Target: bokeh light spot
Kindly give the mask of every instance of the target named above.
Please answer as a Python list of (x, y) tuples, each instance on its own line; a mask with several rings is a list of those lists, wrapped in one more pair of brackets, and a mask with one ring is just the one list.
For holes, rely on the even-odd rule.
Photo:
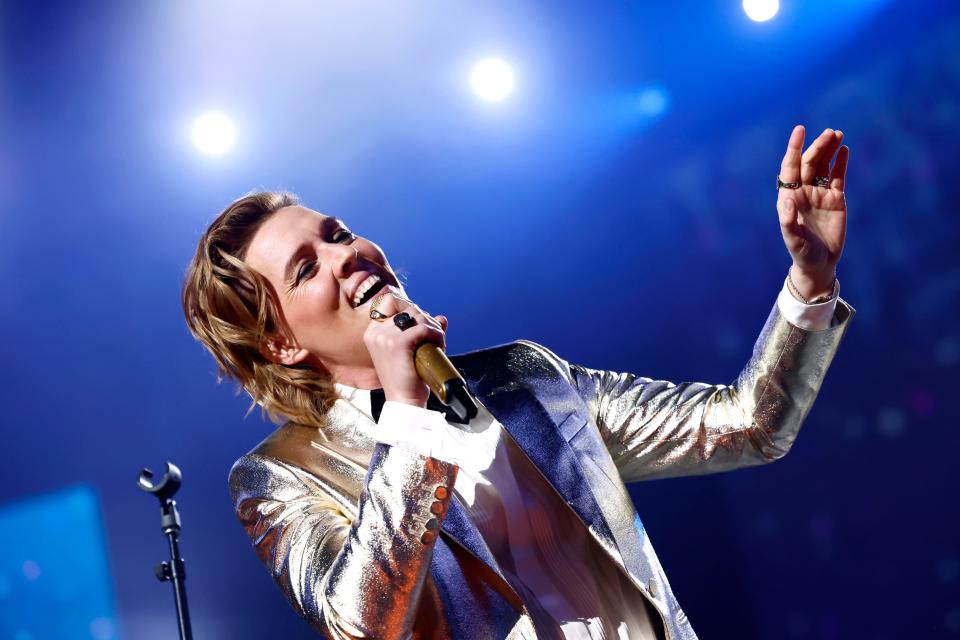
[(29, 581), (35, 581), (41, 576), (41, 569), (37, 562), (30, 560), (26, 560), (22, 566), (22, 571), (25, 578)]
[(954, 557), (947, 557), (941, 559), (936, 566), (936, 574), (941, 583), (946, 584), (956, 582), (960, 575), (960, 558)]
[(909, 403), (911, 409), (915, 415), (925, 417), (932, 415), (936, 411), (937, 405), (937, 398), (931, 390), (923, 389), (916, 389), (910, 394)]
[(896, 437), (902, 434), (906, 425), (906, 420), (903, 411), (897, 408), (892, 407), (888, 407), (881, 410), (878, 415), (877, 422), (877, 428), (882, 435), (889, 437)]
[(935, 357), (938, 363), (944, 366), (949, 366), (957, 363), (960, 358), (960, 339), (953, 336), (938, 341), (934, 349)]
[(652, 118), (658, 117), (665, 113), (669, 106), (669, 97), (665, 89), (659, 86), (651, 86), (642, 90), (638, 97), (637, 103), (639, 111), (645, 116)]
[(102, 617), (98, 617), (91, 621), (90, 626), (90, 636), (96, 640), (112, 640), (115, 636), (115, 627), (112, 621), (108, 618)]

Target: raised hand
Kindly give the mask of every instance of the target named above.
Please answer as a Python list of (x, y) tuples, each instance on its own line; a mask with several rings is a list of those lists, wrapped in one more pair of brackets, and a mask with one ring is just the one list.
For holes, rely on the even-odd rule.
[(778, 189), (777, 210), (784, 242), (793, 259), (791, 278), (803, 297), (809, 300), (832, 292), (836, 268), (844, 246), (847, 214), (844, 192), (844, 184), (850, 149), (841, 143), (844, 133), (827, 128), (802, 153), (805, 130), (800, 124), (792, 131), (782, 163), (779, 178), (785, 185)]

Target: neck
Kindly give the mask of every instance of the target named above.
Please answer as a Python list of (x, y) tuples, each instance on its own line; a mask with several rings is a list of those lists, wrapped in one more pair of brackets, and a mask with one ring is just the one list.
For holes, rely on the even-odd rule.
[(382, 386), (376, 371), (374, 367), (341, 365), (328, 366), (327, 369), (332, 375), (336, 381), (355, 388), (368, 390), (381, 388)]

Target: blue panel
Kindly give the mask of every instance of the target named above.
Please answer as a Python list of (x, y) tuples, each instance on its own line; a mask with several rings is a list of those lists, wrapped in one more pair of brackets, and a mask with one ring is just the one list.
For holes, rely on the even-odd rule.
[(119, 637), (113, 590), (97, 496), (91, 488), (75, 487), (3, 506), (0, 510), (0, 591), (0, 638), (16, 640), (60, 640), (81, 639), (112, 640)]

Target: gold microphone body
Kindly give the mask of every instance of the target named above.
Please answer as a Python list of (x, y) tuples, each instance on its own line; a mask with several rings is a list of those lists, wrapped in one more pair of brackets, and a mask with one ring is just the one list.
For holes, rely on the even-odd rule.
[(450, 407), (465, 423), (475, 417), (478, 411), (476, 403), (469, 393), (465, 381), (459, 372), (438, 345), (432, 342), (426, 341), (417, 346), (414, 351), (415, 367), (419, 376), (441, 402)]

